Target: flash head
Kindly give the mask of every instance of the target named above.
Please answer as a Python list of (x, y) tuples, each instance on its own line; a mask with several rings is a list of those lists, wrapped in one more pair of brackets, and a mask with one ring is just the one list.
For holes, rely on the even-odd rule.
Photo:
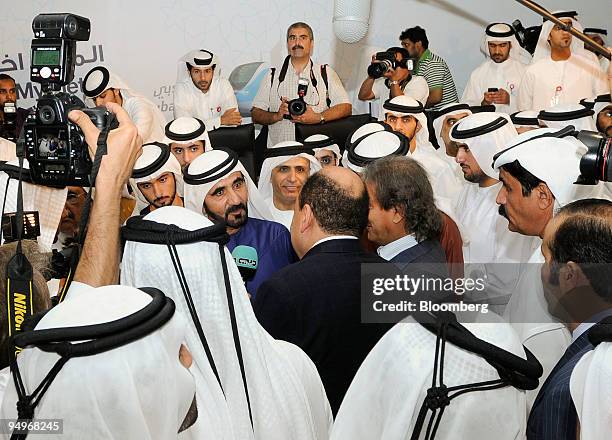
[(90, 19), (69, 13), (54, 13), (52, 14), (40, 14), (35, 17), (32, 23), (32, 27), (35, 38), (54, 38), (67, 39), (77, 41), (87, 41), (90, 36)]

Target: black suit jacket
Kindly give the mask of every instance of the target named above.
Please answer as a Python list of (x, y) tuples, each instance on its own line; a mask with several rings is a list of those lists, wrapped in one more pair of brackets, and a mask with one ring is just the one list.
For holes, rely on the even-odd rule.
[(582, 356), (594, 348), (587, 338), (587, 331), (580, 336), (566, 349), (564, 354), (555, 366), (542, 386), (535, 400), (530, 413), (527, 426), (527, 440), (576, 440), (577, 414), (570, 393), (570, 379), (573, 369)]
[(358, 240), (344, 239), (334, 239), (317, 245), (306, 254), (302, 260), (280, 270), (260, 286), (254, 304), (255, 313), (263, 327), (275, 338), (296, 344), (306, 352), (316, 365), (325, 388), (332, 410), (335, 415), (346, 392), (361, 363), (376, 343), (391, 326), (390, 324), (361, 324), (360, 283), (361, 263), (384, 263), (383, 259), (373, 254), (363, 253)]
[(397, 264), (400, 267), (404, 267), (408, 264), (424, 264), (431, 268), (433, 272), (443, 277), (448, 277), (448, 269), (446, 266), (446, 257), (444, 251), (438, 240), (425, 240), (403, 251), (391, 259), (390, 261)]

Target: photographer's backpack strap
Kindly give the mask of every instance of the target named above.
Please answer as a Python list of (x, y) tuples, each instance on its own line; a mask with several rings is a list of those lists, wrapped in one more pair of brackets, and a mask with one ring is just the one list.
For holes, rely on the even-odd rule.
[(322, 66), (321, 64), (321, 76), (326, 88), (326, 101), (328, 108), (331, 107), (331, 100), (329, 96), (329, 89), (327, 71), (327, 64), (323, 64)]

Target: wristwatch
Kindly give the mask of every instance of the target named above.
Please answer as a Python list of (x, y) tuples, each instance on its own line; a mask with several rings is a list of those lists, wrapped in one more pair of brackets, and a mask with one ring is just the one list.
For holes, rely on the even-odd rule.
[(389, 83), (389, 85), (397, 85), (401, 82), (397, 80), (390, 80)]
[(320, 124), (324, 124), (326, 122), (323, 113), (320, 113)]

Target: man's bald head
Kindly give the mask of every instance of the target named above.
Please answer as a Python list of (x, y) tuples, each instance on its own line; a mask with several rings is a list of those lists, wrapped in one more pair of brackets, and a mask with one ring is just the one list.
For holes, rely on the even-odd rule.
[(303, 209), (305, 205), (309, 205), (318, 225), (324, 232), (334, 235), (345, 235), (360, 236), (367, 225), (368, 205), (368, 197), (365, 186), (357, 174), (348, 169), (339, 167), (328, 167), (314, 174), (307, 180), (302, 189), (299, 198), (299, 210)]
[(361, 195), (365, 188), (362, 180), (358, 174), (347, 168), (341, 167), (328, 167), (321, 170), (319, 173), (333, 181), (339, 187), (343, 189), (353, 197), (358, 197)]

